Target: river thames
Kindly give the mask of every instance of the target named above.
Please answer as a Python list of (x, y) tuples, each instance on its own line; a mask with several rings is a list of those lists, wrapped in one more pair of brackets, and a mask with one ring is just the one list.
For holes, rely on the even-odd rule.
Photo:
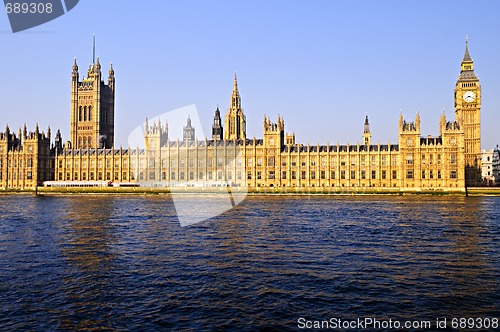
[[(500, 197), (366, 196), (249, 196), (241, 204), (221, 215), (193, 226), (180, 227), (170, 196), (141, 196), (111, 195), (57, 196), (1, 195), (0, 200), (0, 330), (167, 330), (218, 331), (299, 330), (299, 319), (309, 320), (352, 319), (371, 317), (381, 320), (434, 320), (466, 317), (500, 319)], [(185, 198), (192, 202), (194, 210), (203, 196)]]

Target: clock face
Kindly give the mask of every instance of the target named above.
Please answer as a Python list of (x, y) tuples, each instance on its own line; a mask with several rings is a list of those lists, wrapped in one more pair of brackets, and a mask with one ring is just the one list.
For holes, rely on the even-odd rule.
[(476, 97), (474, 92), (472, 91), (468, 91), (464, 93), (463, 97), (464, 101), (469, 102), (471, 102), (475, 100), (475, 96)]

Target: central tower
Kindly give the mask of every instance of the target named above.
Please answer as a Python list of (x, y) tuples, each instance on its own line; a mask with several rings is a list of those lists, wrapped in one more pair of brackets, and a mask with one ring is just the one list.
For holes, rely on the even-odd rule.
[(241, 99), (238, 90), (236, 72), (234, 78), (234, 82), (230, 105), (230, 108), (229, 108), (225, 118), (224, 135), (224, 140), (239, 140), (246, 139), (246, 121), (244, 113), (241, 107)]
[[(114, 117), (115, 95), (115, 78), (112, 63), (108, 75), (108, 84), (106, 85), (102, 78), (101, 67), (98, 56), (96, 60), (94, 52), (93, 63), (89, 66), (86, 77), (79, 81), (79, 72), (76, 57), (72, 68), (70, 130), (70, 135), (71, 147), (77, 149), (102, 148), (112, 148), (114, 144)], [(94, 49), (95, 51), (95, 38), (94, 40)]]
[(481, 173), (480, 122), (481, 96), (481, 89), (479, 81), (474, 71), (473, 61), (470, 56), (468, 46), (468, 39), (466, 36), (466, 44), (465, 53), (461, 65), (461, 71), (456, 83), (454, 91), (455, 97), (455, 109), (456, 119), (460, 124), (464, 131), (465, 150), (466, 186), (477, 185), (481, 180)]

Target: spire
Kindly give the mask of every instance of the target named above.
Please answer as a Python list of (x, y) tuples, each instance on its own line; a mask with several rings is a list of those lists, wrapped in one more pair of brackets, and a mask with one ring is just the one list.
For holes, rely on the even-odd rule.
[(222, 140), (223, 136), (223, 130), (222, 123), (220, 115), (220, 113), (218, 105), (217, 104), (216, 112), (215, 110), (214, 120), (212, 128), (212, 137), (213, 141)]
[(363, 138), (363, 142), (365, 146), (369, 146), (371, 143), (371, 136), (369, 124), (368, 115), (366, 115), (364, 125)]
[(231, 99), (231, 105), (230, 103), (231, 108), (236, 109), (240, 109), (241, 107), (241, 100), (238, 89), (236, 72), (235, 71), (234, 77), (234, 81), (232, 94)]
[(459, 78), (459, 80), (468, 80), (473, 79), (473, 80), (477, 79), (477, 78), (474, 73), (473, 61), (469, 53), (468, 42), (468, 36), (466, 36), (466, 44), (464, 56), (461, 65), (461, 72)]
[(472, 62), (472, 60), (469, 53), (468, 44), (468, 35), (466, 35), (466, 47), (464, 57), (462, 62)]
[(369, 124), (368, 115), (366, 115), (364, 125), (364, 133), (369, 133), (370, 131)]
[(91, 63), (95, 64), (96, 56), (95, 57), (96, 51), (96, 42), (95, 33), (93, 36), (93, 62)]

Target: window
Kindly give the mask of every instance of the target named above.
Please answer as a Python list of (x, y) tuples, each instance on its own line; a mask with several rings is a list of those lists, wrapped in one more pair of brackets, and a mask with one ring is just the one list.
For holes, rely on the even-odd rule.
[(180, 172), (179, 178), (180, 180), (184, 180), (185, 179), (185, 175), (184, 172)]
[(249, 171), (247, 173), (247, 178), (248, 180), (252, 179), (252, 173), (253, 172)]
[(382, 171), (381, 175), (383, 180), (387, 179), (386, 178), (386, 170), (382, 170)]
[(248, 158), (247, 163), (249, 167), (252, 167), (253, 165), (253, 159), (252, 158)]
[(281, 158), (282, 162), (281, 161), (282, 166), (287, 166), (287, 161), (286, 157), (283, 157)]
[(275, 171), (269, 171), (268, 175), (268, 179), (275, 179)]
[(376, 156), (372, 156), (371, 161), (372, 166), (376, 166)]
[(392, 156), (392, 166), (397, 166), (397, 156)]
[(361, 172), (361, 179), (366, 179), (366, 172), (367, 171), (363, 170)]
[[(33, 172), (29, 171), (27, 173), (27, 178), (28, 180), (32, 180), (32, 173)], [(1, 173), (0, 175), (0, 180), (1, 178)]]
[(341, 156), (341, 166), (345, 166), (346, 164), (346, 160), (345, 162), (346, 157), (345, 156)]
[(361, 166), (365, 166), (366, 162), (365, 161), (366, 157), (365, 156), (361, 156)]
[(296, 162), (296, 157), (292, 157), (292, 166), (296, 166), (297, 165)]
[(203, 172), (199, 172), (199, 178), (198, 176), (199, 180), (201, 180), (203, 179)]
[(335, 179), (335, 171), (331, 171), (330, 177), (331, 179)]
[(315, 171), (311, 171), (311, 179), (313, 179), (314, 181), (315, 177)]
[(424, 157), (426, 157), (423, 153), (421, 157), (421, 162), (422, 164), (426, 164), (426, 158)]
[(457, 155), (456, 153), (452, 153), (450, 157), (450, 164), (456, 164), (457, 162)]
[(261, 176), (261, 171), (257, 171), (257, 179), (261, 179), (262, 175)]
[(392, 179), (395, 180), (397, 179), (397, 172), (398, 171), (394, 170), (392, 172)]
[(413, 154), (407, 154), (406, 157), (406, 164), (408, 165), (412, 165), (413, 163)]
[(292, 171), (291, 176), (292, 179), (295, 180), (297, 178), (296, 171)]
[(343, 170), (341, 172), (341, 179), (345, 179), (346, 177), (346, 173), (345, 172), (347, 171)]
[(98, 172), (98, 180), (103, 180), (103, 173), (102, 172)]
[(425, 170), (422, 170), (422, 177), (420, 178), (425, 179), (426, 178), (426, 174)]
[(306, 173), (307, 172), (303, 171), (301, 173), (301, 179), (304, 179), (302, 180), (306, 179)]
[(227, 178), (228, 180), (232, 180), (232, 172), (228, 172), (227, 174)]
[(373, 170), (371, 172), (371, 179), (376, 179), (376, 172), (377, 171)]
[(452, 179), (456, 179), (457, 177), (457, 171), (455, 170), (451, 170), (450, 173), (450, 178)]
[(268, 160), (268, 165), (266, 166), (269, 166), (274, 167), (275, 165), (275, 158), (273, 157), (269, 157)]
[(355, 171), (351, 171), (351, 177), (349, 178), (354, 179), (356, 178), (356, 172)]
[(409, 179), (413, 179), (413, 170), (407, 170), (406, 178)]
[(326, 179), (326, 173), (323, 169), (321, 172), (321, 178), (322, 180)]
[(287, 177), (287, 172), (286, 171), (282, 171), (282, 179), (286, 179)]
[(301, 162), (301, 166), (306, 166), (306, 159), (307, 158), (303, 157)]
[(429, 178), (432, 179), (433, 179), (433, 170), (430, 170), (429, 173)]
[(441, 179), (442, 178), (441, 174), (441, 170), (438, 170), (438, 179)]
[(189, 177), (190, 180), (194, 180), (194, 172), (190, 172)]
[(311, 166), (316, 166), (316, 161), (315, 157), (311, 157)]
[(258, 158), (257, 161), (257, 166), (262, 166), (262, 158)]
[(176, 176), (175, 177), (175, 172), (171, 172), (171, 180), (175, 180)]

